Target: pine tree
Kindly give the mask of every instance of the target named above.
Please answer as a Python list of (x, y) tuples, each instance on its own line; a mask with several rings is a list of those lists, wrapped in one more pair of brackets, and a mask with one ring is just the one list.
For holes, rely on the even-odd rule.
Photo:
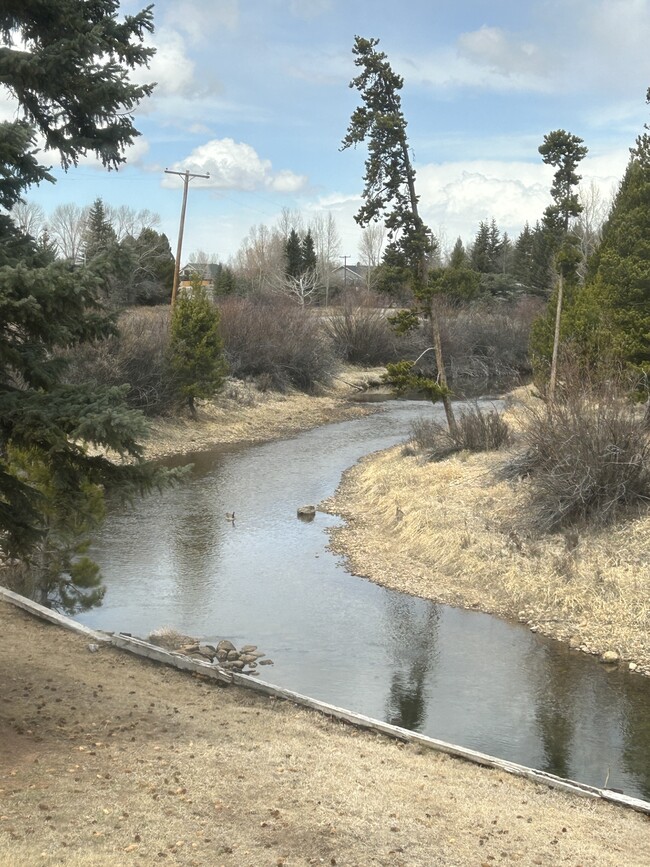
[(437, 385), (437, 397), (442, 400), (450, 431), (455, 431), (456, 424), (446, 377), (439, 322), (435, 306), (435, 296), (429, 284), (429, 270), (437, 245), (432, 233), (420, 216), (415, 184), (416, 174), (411, 161), (406, 133), (406, 121), (402, 110), (399, 92), (403, 86), (403, 79), (393, 71), (384, 53), (376, 50), (379, 39), (367, 39), (357, 36), (353, 48), (355, 63), (362, 71), (349, 84), (358, 90), (364, 103), (352, 113), (347, 133), (342, 143), (342, 150), (368, 140), (368, 154), (365, 166), (363, 204), (355, 216), (357, 223), (363, 227), (382, 219), (387, 229), (389, 241), (384, 254), (384, 262), (392, 276), (401, 273), (409, 277), (410, 287), (419, 298), (430, 316), (438, 377), (426, 385), (428, 395), (433, 395), (431, 382)]
[(222, 387), (227, 368), (223, 355), (223, 343), (219, 331), (220, 317), (218, 309), (209, 298), (200, 276), (195, 274), (192, 278), (190, 288), (180, 293), (174, 306), (172, 315), (170, 347), (170, 364), (181, 395), (186, 398), (191, 415), (196, 416), (196, 398), (210, 398)]
[(302, 272), (315, 272), (317, 267), (317, 256), (313, 237), (310, 230), (308, 230), (302, 241)]
[(304, 270), (303, 261), (303, 247), (299, 236), (295, 229), (292, 228), (285, 245), (286, 261), (286, 265), (285, 272), (288, 277), (298, 279)]
[[(125, 408), (123, 390), (64, 385), (61, 378), (63, 364), (59, 350), (114, 334), (114, 327), (97, 302), (99, 279), (92, 270), (54, 261), (35, 242), (16, 229), (9, 216), (0, 215), (0, 407), (0, 549), (5, 556), (18, 559), (36, 574), (54, 526), (60, 543), (75, 511), (86, 515), (90, 491), (120, 491), (126, 495), (165, 481), (169, 477), (143, 463), (140, 441), (146, 429), (141, 415)], [(116, 0), (54, 0), (48, 3), (11, 1), (0, 9), (0, 81), (15, 95), (27, 119), (1, 125), (3, 147), (0, 157), (0, 204), (9, 210), (30, 184), (53, 179), (35, 157), (36, 130), (42, 134), (48, 148), (58, 151), (64, 166), (71, 166), (85, 153), (94, 152), (108, 168), (123, 162), (123, 149), (137, 135), (130, 112), (151, 87), (130, 84), (127, 71), (145, 65), (153, 51), (142, 46), (143, 34), (152, 29), (151, 9), (118, 22)], [(15, 39), (29, 42), (29, 53), (13, 46)], [(125, 460), (113, 461), (102, 455), (109, 450)]]
[(538, 149), (544, 162), (556, 168), (551, 191), (553, 202), (544, 212), (543, 223), (546, 237), (555, 253), (557, 280), (545, 317), (536, 324), (532, 334), (533, 360), (539, 372), (541, 364), (549, 362), (548, 347), (548, 336), (552, 334), (548, 391), (550, 401), (554, 399), (560, 343), (562, 339), (563, 313), (566, 306), (570, 306), (577, 284), (580, 255), (576, 238), (569, 233), (570, 221), (581, 213), (582, 207), (575, 189), (580, 179), (574, 170), (587, 153), (582, 139), (563, 130), (556, 130), (545, 136), (543, 144)]
[(567, 323), (567, 332), (578, 344), (586, 358), (595, 363), (605, 358), (611, 362), (622, 363), (644, 377), (650, 376), (650, 256), (648, 252), (648, 239), (650, 235), (650, 137), (641, 136), (633, 152), (604, 229), (600, 247), (596, 256), (595, 273), (579, 290)]

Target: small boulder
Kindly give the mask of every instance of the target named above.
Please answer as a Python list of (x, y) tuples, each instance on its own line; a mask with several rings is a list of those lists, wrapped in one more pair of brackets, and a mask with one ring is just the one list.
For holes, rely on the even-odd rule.
[(316, 510), (315, 506), (311, 505), (303, 505), (297, 509), (297, 513), (298, 517), (309, 517), (313, 518), (316, 514)]
[(223, 639), (219, 642), (217, 646), (217, 651), (224, 650), (228, 652), (236, 649), (234, 644), (228, 640)]
[(619, 654), (615, 651), (609, 650), (602, 653), (600, 657), (600, 662), (607, 664), (615, 664), (619, 662), (620, 658)]

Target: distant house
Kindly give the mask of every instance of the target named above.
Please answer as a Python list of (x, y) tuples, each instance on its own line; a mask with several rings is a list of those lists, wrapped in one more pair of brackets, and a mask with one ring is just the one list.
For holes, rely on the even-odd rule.
[(215, 284), (220, 274), (223, 267), (220, 263), (189, 263), (181, 269), (180, 273), (179, 288), (189, 288), (191, 284), (191, 280), (194, 275), (200, 275), (202, 279), (201, 283), (210, 293), (214, 292)]
[(358, 288), (367, 287), (368, 281), (369, 267), (358, 263), (354, 265), (346, 263), (335, 268), (332, 273), (332, 280), (342, 287), (345, 286), (353, 288)]

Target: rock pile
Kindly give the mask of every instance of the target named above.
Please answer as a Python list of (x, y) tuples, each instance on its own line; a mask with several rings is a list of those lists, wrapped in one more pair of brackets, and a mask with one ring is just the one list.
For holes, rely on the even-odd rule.
[(273, 664), (272, 660), (264, 658), (265, 654), (257, 650), (257, 646), (248, 644), (244, 645), (238, 650), (233, 643), (228, 640), (222, 640), (215, 646), (210, 644), (196, 643), (179, 648), (180, 652), (190, 656), (197, 656), (209, 660), (225, 669), (258, 676), (257, 665), (269, 665)]
[(152, 643), (170, 650), (182, 653), (192, 657), (206, 659), (227, 670), (237, 671), (245, 674), (254, 675), (260, 674), (257, 670), (258, 666), (273, 665), (273, 660), (265, 658), (265, 654), (259, 651), (256, 645), (246, 644), (238, 650), (232, 642), (225, 639), (220, 641), (216, 646), (208, 643), (203, 643), (196, 639), (178, 632), (174, 629), (162, 628), (150, 634), (148, 640)]

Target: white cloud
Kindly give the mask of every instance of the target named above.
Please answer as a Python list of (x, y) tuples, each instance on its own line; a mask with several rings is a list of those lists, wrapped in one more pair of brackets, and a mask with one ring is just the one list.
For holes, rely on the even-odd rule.
[(519, 39), (500, 28), (484, 26), (478, 30), (462, 34), (458, 41), (458, 53), (478, 66), (487, 68), (491, 73), (508, 78), (519, 79), (523, 82), (531, 82), (536, 78), (543, 78), (547, 72), (544, 54), (535, 44)]
[(153, 106), (162, 99), (172, 96), (190, 96), (198, 89), (195, 80), (195, 64), (188, 54), (184, 40), (179, 34), (167, 29), (162, 28), (157, 31), (151, 43), (156, 50), (148, 68), (141, 68), (132, 73), (132, 79), (138, 83), (157, 82), (151, 101), (146, 99), (141, 105), (141, 109), (146, 111), (149, 104)]
[(0, 89), (0, 121), (13, 121), (19, 118), (21, 115), (20, 107), (18, 102), (4, 87)]
[[(554, 169), (541, 163), (485, 161), (476, 160), (423, 165), (417, 169), (417, 185), (423, 219), (431, 226), (444, 226), (449, 239), (460, 235), (467, 242), (474, 237), (480, 221), (494, 218), (501, 231), (506, 231), (513, 237), (517, 236), (526, 222), (533, 224), (542, 217), (544, 209), (551, 202), (550, 191)], [(579, 169), (584, 185), (593, 182), (605, 200), (609, 200), (611, 193), (623, 174), (629, 155), (623, 149), (585, 158)]]
[(240, 15), (239, 0), (211, 0), (207, 10), (205, 0), (175, 0), (175, 3), (165, 4), (164, 21), (170, 27), (183, 32), (195, 42), (205, 41), (212, 33), (224, 30), (231, 32), (238, 30)]
[[(261, 189), (268, 189), (280, 192), (296, 192), (306, 186), (307, 179), (288, 170), (273, 171), (271, 162), (260, 157), (252, 146), (245, 143), (237, 142), (230, 138), (212, 140), (198, 147), (185, 159), (174, 164), (171, 168), (181, 171), (187, 170), (210, 174), (210, 180), (197, 180), (200, 186), (226, 190), (242, 190), (251, 191)], [(166, 178), (165, 185), (172, 185)]]

